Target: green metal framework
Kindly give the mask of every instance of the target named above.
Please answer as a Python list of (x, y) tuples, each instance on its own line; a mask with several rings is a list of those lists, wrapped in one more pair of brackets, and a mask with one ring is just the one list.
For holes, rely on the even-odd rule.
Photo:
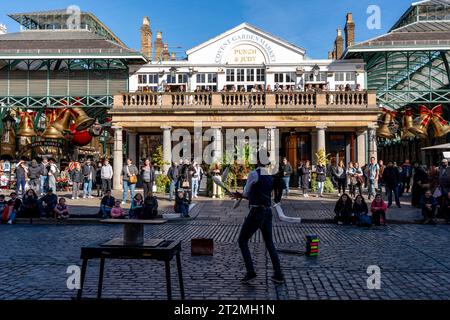
[[(44, 60), (40, 59), (20, 60), (12, 59), (10, 60), (0, 60), (0, 114), (1, 120), (9, 109), (37, 110), (36, 125), (41, 117), (41, 113), (45, 108), (82, 107), (92, 117), (101, 120), (107, 116), (108, 109), (112, 107), (114, 93), (128, 91), (129, 81), (129, 68), (126, 60), (118, 59), (56, 59)], [(0, 120), (0, 130), (3, 125)]]
[(446, 51), (383, 51), (381, 52), (362, 53), (363, 58), (366, 62), (367, 76), (367, 83), (368, 89), (377, 91), (377, 99), (378, 103), (396, 109), (409, 104), (423, 104), (450, 103), (450, 76), (448, 60), (450, 56), (450, 52)]

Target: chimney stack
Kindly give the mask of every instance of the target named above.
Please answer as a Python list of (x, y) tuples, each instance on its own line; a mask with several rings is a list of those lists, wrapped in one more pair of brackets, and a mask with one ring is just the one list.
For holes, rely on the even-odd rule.
[(152, 32), (150, 26), (150, 21), (148, 17), (144, 17), (143, 20), (141, 28), (141, 51), (147, 58), (151, 59), (153, 57), (151, 56), (152, 50)]
[(345, 42), (346, 48), (347, 48), (351, 46), (355, 43), (355, 24), (353, 21), (352, 17), (352, 13), (347, 13), (346, 19), (345, 32), (345, 38), (346, 44)]
[(176, 61), (176, 54), (177, 53), (173, 52), (171, 54), (171, 61)]
[(158, 30), (154, 46), (155, 48), (155, 58), (154, 60), (158, 61), (162, 60), (163, 41), (162, 40), (162, 32)]
[(169, 61), (170, 59), (170, 53), (168, 48), (168, 44), (164, 44), (163, 46), (162, 57), (162, 61)]
[(337, 36), (335, 42), (335, 58), (337, 59), (341, 59), (343, 54), (343, 43), (344, 41), (342, 36), (342, 32), (340, 28), (338, 28), (337, 31)]

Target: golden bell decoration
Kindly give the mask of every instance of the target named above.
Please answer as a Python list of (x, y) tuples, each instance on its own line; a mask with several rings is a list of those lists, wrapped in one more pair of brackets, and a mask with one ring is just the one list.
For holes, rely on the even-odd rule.
[(51, 128), (52, 127), (62, 134), (63, 132), (68, 131), (69, 131), (70, 122), (71, 118), (71, 111), (69, 108), (65, 108), (67, 109), (62, 110), (59, 114), (55, 121), (51, 124)]
[(46, 129), (42, 135), (41, 136), (42, 138), (47, 139), (64, 139), (64, 137), (60, 131), (59, 131), (54, 127), (51, 125), (57, 120), (58, 116), (58, 111), (57, 109), (53, 109), (51, 110), (47, 110), (46, 115), (46, 125), (47, 125)]
[(384, 116), (383, 124), (377, 130), (377, 136), (388, 139), (392, 138), (395, 136), (392, 132), (389, 127), (394, 120), (394, 119), (397, 114), (395, 111), (392, 111), (382, 108), (383, 112), (385, 113)]
[(404, 117), (403, 118), (403, 122), (402, 139), (405, 140), (409, 139), (410, 138), (414, 138), (415, 136), (411, 131), (410, 133), (410, 128), (412, 128), (414, 124), (413, 113), (411, 109), (409, 108), (408, 107), (405, 111)]
[(76, 126), (76, 130), (78, 131), (82, 131), (87, 129), (92, 126), (95, 122), (95, 119), (89, 117), (83, 109), (79, 107), (75, 107), (71, 109), (72, 115), (74, 119)]
[(446, 120), (442, 117), (443, 110), (442, 109), (442, 105), (439, 105), (432, 109), (433, 116), (432, 114), (432, 123), (434, 127), (435, 131), (435, 137), (442, 137), (450, 133), (450, 126)]
[(19, 129), (17, 135), (17, 136), (22, 137), (33, 137), (37, 135), (34, 129), (34, 126), (32, 117), (36, 115), (36, 113), (34, 112), (19, 112), (20, 119)]

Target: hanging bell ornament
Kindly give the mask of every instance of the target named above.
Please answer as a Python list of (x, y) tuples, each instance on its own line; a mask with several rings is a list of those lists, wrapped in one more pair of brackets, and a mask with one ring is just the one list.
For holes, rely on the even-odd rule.
[(377, 136), (383, 138), (389, 139), (394, 137), (394, 135), (390, 129), (390, 126), (394, 119), (396, 115), (396, 112), (390, 111), (386, 109), (382, 108), (383, 112), (385, 112), (384, 117), (383, 124), (377, 130)]
[(432, 123), (434, 127), (435, 131), (435, 137), (442, 137), (450, 133), (450, 126), (446, 120), (442, 117), (443, 110), (442, 109), (442, 105), (439, 105), (432, 109), (433, 116), (432, 117)]
[(432, 116), (431, 115), (431, 110), (424, 106), (420, 106), (419, 108), (419, 112), (420, 116), (414, 120), (414, 124), (409, 130), (411, 133), (422, 138), (426, 138), (428, 135), (428, 130), (431, 120)]
[(37, 135), (34, 129), (34, 126), (32, 116), (35, 116), (36, 112), (19, 112), (20, 119), (19, 129), (17, 135), (17, 136), (22, 137), (33, 137)]
[(78, 131), (82, 131), (87, 129), (93, 125), (95, 121), (95, 119), (89, 117), (84, 110), (80, 107), (73, 107), (71, 110), (76, 126), (76, 130)]
[(47, 139), (64, 139), (64, 137), (61, 131), (59, 131), (54, 127), (52, 125), (58, 118), (58, 109), (50, 109), (52, 110), (47, 110), (46, 115), (46, 129), (41, 136), (42, 138)]
[(410, 128), (413, 127), (414, 124), (413, 113), (411, 108), (407, 108), (405, 111), (403, 119), (403, 123), (402, 138), (404, 140), (406, 140), (410, 138), (414, 138), (415, 136), (411, 131), (410, 133)]
[(61, 133), (71, 130), (69, 129), (71, 117), (71, 112), (69, 108), (66, 108), (60, 112), (56, 120), (50, 125), (53, 127), (58, 131)]

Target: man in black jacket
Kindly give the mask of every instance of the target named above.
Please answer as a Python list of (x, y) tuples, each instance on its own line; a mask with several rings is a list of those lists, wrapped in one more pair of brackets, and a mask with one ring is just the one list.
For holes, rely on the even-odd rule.
[(284, 183), (286, 187), (284, 188), (286, 197), (290, 194), (289, 193), (290, 178), (293, 172), (292, 166), (291, 165), (288, 161), (287, 158), (283, 158), (282, 163), (280, 166), (280, 172), (282, 175), (284, 182)]
[(383, 181), (385, 185), (387, 194), (388, 194), (388, 207), (392, 207), (392, 192), (394, 193), (395, 199), (396, 204), (398, 208), (401, 208), (401, 206), (399, 198), (399, 190), (400, 174), (398, 168), (394, 166), (394, 162), (390, 161), (389, 160), (388, 165), (384, 170), (383, 175)]

